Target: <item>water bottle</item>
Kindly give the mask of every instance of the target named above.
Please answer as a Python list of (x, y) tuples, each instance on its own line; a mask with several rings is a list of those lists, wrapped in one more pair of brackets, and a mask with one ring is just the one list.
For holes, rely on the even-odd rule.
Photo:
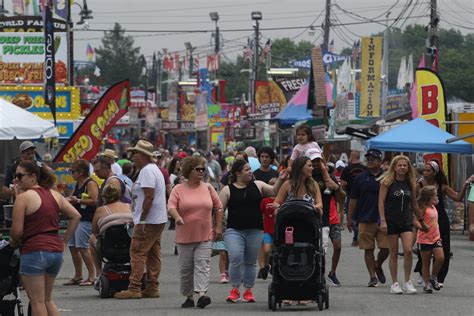
[(292, 227), (286, 227), (285, 232), (285, 244), (292, 245), (294, 242), (293, 234), (294, 230), (294, 228)]
[[(81, 198), (82, 200), (89, 199), (90, 195), (89, 197), (89, 194), (84, 192), (84, 193), (81, 194)], [(80, 205), (81, 209), (86, 209), (87, 207), (87, 205), (86, 204), (82, 204)]]

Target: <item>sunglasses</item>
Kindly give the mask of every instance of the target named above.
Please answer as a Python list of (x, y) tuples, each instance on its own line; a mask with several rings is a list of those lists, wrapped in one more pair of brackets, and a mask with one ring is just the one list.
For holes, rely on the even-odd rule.
[(199, 172), (205, 172), (205, 168), (201, 167), (196, 167), (192, 169), (196, 171)]
[(15, 178), (19, 180), (21, 180), (23, 177), (28, 175), (29, 176), (32, 174), (25, 174), (19, 173), (15, 173)]

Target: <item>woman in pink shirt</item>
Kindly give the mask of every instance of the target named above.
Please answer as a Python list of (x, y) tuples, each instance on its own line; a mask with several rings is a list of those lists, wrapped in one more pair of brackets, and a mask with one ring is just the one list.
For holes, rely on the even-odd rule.
[[(222, 238), (222, 230), (223, 214), (222, 205), (217, 193), (212, 186), (202, 181), (205, 171), (205, 160), (200, 157), (192, 156), (184, 159), (182, 163), (182, 174), (187, 181), (177, 185), (172, 190), (168, 203), (168, 212), (176, 220), (176, 243), (178, 247), (180, 278), (180, 288), (182, 295), (187, 297), (181, 308), (195, 307), (193, 294), (197, 292), (199, 296), (196, 306), (202, 308), (210, 304), (211, 300), (206, 294), (209, 286), (211, 252), (213, 239), (218, 240)], [(213, 214), (215, 214), (216, 227), (213, 227)]]
[[(415, 218), (415, 224), (419, 229), (417, 235), (417, 241), (422, 259), (422, 276), (425, 284), (423, 290), (426, 293), (432, 293), (434, 289), (439, 291), (441, 287), (436, 279), (444, 260), (444, 256), (438, 221), (438, 213), (435, 207), (438, 202), (437, 189), (433, 186), (424, 186), (419, 193), (418, 204), (425, 223), (430, 228), (426, 232), (421, 230), (421, 226)], [(431, 255), (435, 256), (431, 276), (430, 273)]]

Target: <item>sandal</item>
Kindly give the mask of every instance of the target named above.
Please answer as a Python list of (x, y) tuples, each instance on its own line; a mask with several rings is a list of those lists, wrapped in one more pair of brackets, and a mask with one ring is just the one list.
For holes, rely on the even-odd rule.
[(310, 302), (311, 301), (304, 300), (302, 301), (298, 301), (297, 305), (302, 306), (307, 306)]
[(283, 305), (286, 306), (291, 306), (292, 305), (292, 301), (290, 300), (283, 300)]
[(76, 285), (80, 285), (80, 283), (81, 283), (83, 279), (81, 278), (77, 279), (71, 278), (71, 279), (64, 283), (63, 284), (63, 285), (68, 286)]
[(93, 286), (95, 281), (96, 280), (86, 280), (82, 282), (80, 282), (79, 286)]

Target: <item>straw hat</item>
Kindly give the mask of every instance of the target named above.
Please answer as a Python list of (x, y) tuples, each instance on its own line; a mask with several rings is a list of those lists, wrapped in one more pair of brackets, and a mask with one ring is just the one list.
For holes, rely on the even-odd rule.
[(118, 159), (118, 157), (115, 152), (115, 150), (111, 149), (105, 149), (103, 153), (100, 153), (100, 156), (108, 157), (111, 158)]
[(126, 151), (132, 151), (141, 153), (150, 157), (153, 157), (154, 146), (150, 142), (143, 140), (139, 140), (134, 147), (127, 148)]

